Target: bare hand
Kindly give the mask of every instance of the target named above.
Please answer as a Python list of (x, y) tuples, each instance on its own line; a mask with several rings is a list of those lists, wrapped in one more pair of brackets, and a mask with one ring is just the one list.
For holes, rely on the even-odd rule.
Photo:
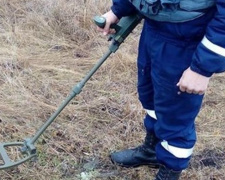
[(110, 25), (113, 24), (117, 23), (119, 20), (116, 15), (111, 11), (113, 10), (111, 10), (109, 11), (102, 16), (106, 18), (106, 24), (104, 28), (104, 29), (98, 27), (98, 31), (102, 32), (104, 35), (108, 35), (109, 34), (114, 33), (114, 30), (110, 29)]
[(190, 94), (193, 93), (193, 94), (197, 94), (201, 95), (204, 94), (207, 88), (209, 81), (210, 78), (197, 73), (193, 71), (189, 68), (184, 71), (182, 76), (177, 84), (182, 92), (186, 92)]

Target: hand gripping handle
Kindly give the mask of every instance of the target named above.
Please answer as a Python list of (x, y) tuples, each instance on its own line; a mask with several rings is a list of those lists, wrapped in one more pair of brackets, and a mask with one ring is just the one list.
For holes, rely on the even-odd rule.
[[(95, 16), (93, 20), (94, 20), (95, 23), (98, 27), (103, 29), (105, 27), (106, 21), (105, 17), (101, 16)], [(110, 27), (111, 29), (115, 29), (116, 32), (120, 30), (121, 27), (116, 24), (112, 24)]]

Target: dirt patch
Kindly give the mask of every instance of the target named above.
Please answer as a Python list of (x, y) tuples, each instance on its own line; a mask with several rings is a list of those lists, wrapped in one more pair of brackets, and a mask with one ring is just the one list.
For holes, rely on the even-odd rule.
[(204, 149), (204, 150), (193, 156), (191, 161), (190, 162), (190, 169), (201, 169), (205, 167), (213, 167), (217, 169), (220, 169), (225, 166), (225, 152), (222, 151), (218, 149)]

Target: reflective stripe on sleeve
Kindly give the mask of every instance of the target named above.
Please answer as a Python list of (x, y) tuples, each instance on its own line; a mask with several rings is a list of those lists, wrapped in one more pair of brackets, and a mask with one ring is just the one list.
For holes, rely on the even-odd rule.
[(154, 110), (149, 110), (145, 109), (148, 115), (156, 120), (157, 120), (157, 118)]
[(181, 148), (169, 145), (167, 141), (166, 142), (165, 140), (161, 142), (161, 144), (165, 149), (176, 157), (179, 158), (188, 158), (193, 153), (193, 149), (195, 148), (185, 149), (187, 148)]
[(215, 44), (214, 44), (205, 37), (204, 37), (202, 41), (201, 42), (206, 48), (217, 54), (225, 57), (225, 48), (219, 46)]

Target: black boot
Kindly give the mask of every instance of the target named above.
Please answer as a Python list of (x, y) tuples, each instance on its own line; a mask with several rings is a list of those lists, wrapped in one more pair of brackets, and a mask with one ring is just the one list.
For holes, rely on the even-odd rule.
[(156, 176), (156, 179), (154, 180), (178, 180), (181, 174), (181, 171), (176, 171), (169, 169), (164, 166), (161, 166)]
[(115, 152), (111, 154), (111, 158), (112, 162), (120, 166), (129, 168), (130, 167), (137, 167), (143, 165), (148, 165), (154, 168), (158, 168), (159, 166), (158, 162), (157, 162), (155, 150), (155, 145), (157, 144), (158, 140), (154, 134), (151, 134), (147, 133), (145, 140), (143, 144), (133, 149), (128, 149), (117, 152)]

